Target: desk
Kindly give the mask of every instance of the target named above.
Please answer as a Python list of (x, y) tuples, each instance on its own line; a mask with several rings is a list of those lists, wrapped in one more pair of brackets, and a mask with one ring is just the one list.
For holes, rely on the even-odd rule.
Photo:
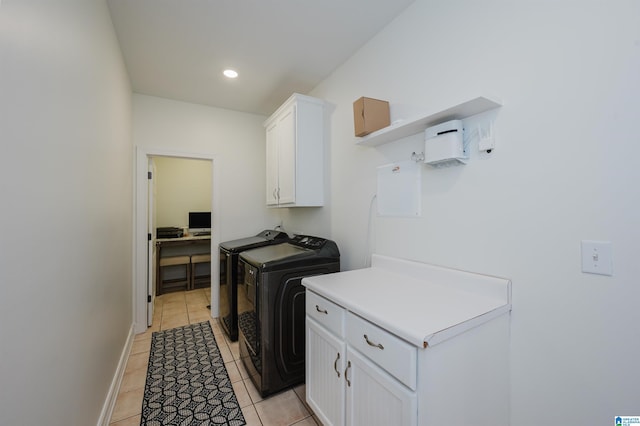
[(212, 237), (208, 235), (195, 236), (191, 235), (186, 237), (174, 238), (162, 238), (156, 239), (156, 295), (163, 294), (160, 278), (160, 259), (163, 257), (199, 254), (207, 254), (211, 252), (210, 242)]

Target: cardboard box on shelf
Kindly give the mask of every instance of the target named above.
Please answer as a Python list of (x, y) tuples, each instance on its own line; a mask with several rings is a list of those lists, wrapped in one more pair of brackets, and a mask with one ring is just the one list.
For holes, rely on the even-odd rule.
[(353, 103), (354, 117), (354, 124), (355, 136), (361, 137), (390, 125), (389, 103), (386, 101), (365, 97), (361, 97)]

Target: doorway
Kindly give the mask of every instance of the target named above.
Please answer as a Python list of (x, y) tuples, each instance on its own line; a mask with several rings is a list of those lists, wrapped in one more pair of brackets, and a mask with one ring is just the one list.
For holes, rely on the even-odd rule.
[[(150, 243), (149, 238), (150, 229), (149, 214), (149, 180), (148, 172), (150, 160), (154, 158), (167, 158), (205, 160), (211, 162), (211, 203), (212, 221), (211, 246), (212, 260), (216, 259), (214, 255), (219, 244), (219, 231), (220, 227), (219, 202), (218, 177), (219, 165), (215, 160), (215, 156), (211, 154), (165, 151), (166, 150), (137, 147), (135, 154), (135, 206), (134, 239), (133, 316), (135, 324), (135, 333), (141, 333), (146, 331), (149, 312), (152, 307), (154, 293), (150, 291), (150, 284), (154, 286), (152, 270), (149, 266)], [(210, 266), (211, 276), (211, 315), (217, 318), (218, 296), (218, 283), (212, 278), (218, 276), (219, 262), (212, 261)]]

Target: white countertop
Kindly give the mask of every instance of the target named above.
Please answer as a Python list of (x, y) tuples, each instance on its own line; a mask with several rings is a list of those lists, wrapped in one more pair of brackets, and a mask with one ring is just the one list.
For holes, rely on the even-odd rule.
[(307, 288), (329, 299), (348, 310), (373, 322), (418, 347), (432, 346), (491, 319), (509, 312), (511, 308), (511, 282), (506, 279), (471, 273), (417, 262), (377, 255), (373, 255), (370, 268), (304, 278), (302, 284)]

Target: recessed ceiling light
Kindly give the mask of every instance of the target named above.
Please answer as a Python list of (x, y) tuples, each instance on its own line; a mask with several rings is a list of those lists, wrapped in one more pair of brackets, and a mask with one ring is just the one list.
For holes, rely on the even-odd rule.
[(229, 78), (235, 78), (239, 75), (238, 74), (235, 70), (229, 69), (227, 69), (223, 71), (223, 73), (224, 75)]

